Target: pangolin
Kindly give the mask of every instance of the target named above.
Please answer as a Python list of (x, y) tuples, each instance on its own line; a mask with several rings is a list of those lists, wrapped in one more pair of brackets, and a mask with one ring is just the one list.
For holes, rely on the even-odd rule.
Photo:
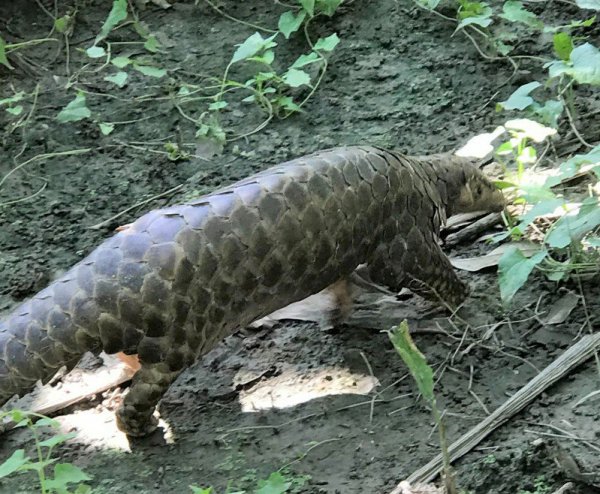
[(146, 435), (156, 427), (155, 407), (176, 376), (230, 333), (280, 308), (315, 293), (352, 274), (358, 264), (365, 264), (370, 279), (397, 292), (405, 286), (422, 296), (455, 307), (464, 301), (469, 289), (456, 275), (438, 243), (439, 230), (448, 215), (477, 210), (502, 210), (504, 197), (478, 169), (463, 159), (446, 155), (412, 157), (371, 146), (351, 146), (331, 149), (289, 161), (190, 202), (149, 212), (107, 240), (71, 269), (32, 298), (19, 305), (0, 322), (0, 404), (31, 389), (38, 380), (47, 381), (64, 365), (71, 369), (86, 351), (137, 354), (141, 365), (117, 414), (118, 427), (131, 436)]

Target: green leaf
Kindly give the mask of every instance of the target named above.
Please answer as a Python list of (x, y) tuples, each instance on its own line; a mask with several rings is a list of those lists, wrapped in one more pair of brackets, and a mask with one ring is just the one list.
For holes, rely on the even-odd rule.
[(8, 68), (13, 70), (13, 68), (10, 64), (7, 58), (5, 46), (7, 45), (2, 37), (0, 37), (0, 63), (4, 65)]
[(547, 251), (543, 250), (528, 258), (516, 247), (512, 246), (503, 254), (498, 263), (500, 292), (503, 303), (508, 304), (517, 292), (525, 283), (532, 271), (547, 255)]
[(432, 10), (434, 10), (439, 4), (441, 0), (416, 0), (416, 3), (427, 9)]
[(259, 481), (258, 485), (259, 489), (255, 490), (255, 494), (282, 494), (288, 491), (292, 484), (292, 482), (287, 481), (281, 473), (277, 472), (273, 472), (267, 480), (263, 480)]
[(539, 202), (532, 207), (532, 208), (519, 218), (520, 220), (519, 224), (513, 228), (512, 234), (523, 234), (525, 230), (537, 217), (552, 213), (562, 206), (564, 205), (564, 200), (560, 198), (555, 198), (551, 199), (546, 199)]
[(127, 0), (113, 0), (113, 5), (111, 10), (101, 29), (100, 33), (96, 37), (94, 44), (96, 44), (103, 39), (107, 37), (112, 30), (122, 21), (127, 18)]
[(500, 54), (505, 56), (509, 54), (513, 49), (513, 46), (512, 46), (501, 41), (496, 39), (494, 42), (496, 48)]
[(273, 47), (277, 45), (273, 40), (277, 35), (277, 33), (268, 38), (264, 38), (257, 32), (249, 37), (241, 44), (238, 47), (234, 53), (230, 63), (235, 63), (252, 57), (258, 54), (262, 51)]
[(97, 46), (94, 45), (86, 50), (86, 53), (88, 57), (93, 58), (100, 58), (106, 56), (106, 52), (103, 47)]
[(227, 101), (219, 100), (221, 101), (216, 101), (210, 104), (209, 106), (209, 110), (214, 110), (212, 111), (219, 110), (226, 107), (228, 105)]
[(527, 184), (523, 184), (519, 186), (521, 197), (523, 197), (527, 203), (532, 204), (536, 204), (543, 201), (550, 200), (554, 199), (556, 197), (554, 193), (549, 188), (544, 185)]
[(471, 2), (464, 0), (460, 0), (460, 7), (458, 11), (458, 17), (460, 22), (456, 29), (458, 30), (472, 24), (478, 25), (482, 27), (488, 27), (492, 22), (493, 9), (485, 2)]
[(17, 409), (15, 409), (7, 412), (6, 413), (10, 418), (12, 422), (20, 422), (24, 420), (29, 420), (29, 418), (30, 414), (21, 410)]
[(297, 69), (316, 62), (321, 61), (321, 57), (315, 52), (311, 52), (307, 55), (304, 54), (299, 56), (297, 60), (291, 65), (291, 68), (295, 68)]
[(248, 60), (269, 65), (273, 63), (275, 56), (275, 54), (273, 50), (266, 50), (262, 55), (258, 56), (250, 57)]
[(61, 123), (80, 121), (91, 116), (91, 112), (86, 105), (86, 98), (83, 92), (79, 92), (75, 98), (75, 99), (68, 103), (67, 106), (60, 111), (56, 118)]
[(523, 85), (512, 93), (507, 100), (499, 103), (504, 110), (523, 110), (534, 103), (534, 99), (528, 95), (532, 92), (532, 91), (541, 86), (541, 83), (534, 81)]
[(434, 386), (433, 377), (433, 373), (424, 356), (419, 350), (411, 338), (407, 321), (403, 320), (400, 324), (387, 333), (394, 347), (408, 368), (417, 385), (420, 392), (429, 403), (434, 402), (435, 398), (433, 390)]
[(565, 248), (573, 242), (578, 242), (588, 233), (592, 231), (600, 225), (600, 206), (596, 197), (588, 197), (583, 202), (576, 216), (568, 214), (562, 217), (555, 223), (545, 239), (549, 246), (556, 248)]
[(505, 155), (512, 154), (513, 150), (514, 146), (515, 147), (511, 141), (508, 141), (503, 143), (496, 148), (496, 154), (501, 155), (499, 156)]
[(125, 85), (128, 78), (128, 74), (124, 71), (120, 71), (116, 73), (115, 74), (104, 77), (104, 80), (111, 82), (115, 84), (119, 87), (121, 88)]
[(573, 49), (568, 62), (560, 61), (551, 62), (548, 66), (549, 68), (549, 74), (551, 78), (566, 74), (570, 76), (578, 82), (584, 84), (600, 85), (600, 51), (588, 42)]
[(258, 82), (258, 83), (270, 81), (276, 78), (277, 78), (277, 74), (274, 72), (260, 72), (255, 75), (255, 77), (254, 82)]
[(68, 433), (66, 434), (57, 434), (48, 438), (48, 439), (39, 442), (39, 446), (44, 447), (52, 448), (59, 444), (61, 444), (72, 438), (76, 437), (76, 433)]
[(558, 57), (564, 61), (568, 61), (572, 52), (574, 47), (573, 43), (572, 38), (568, 33), (564, 32), (557, 32), (553, 37), (553, 42), (554, 50)]
[(192, 494), (213, 494), (213, 488), (211, 487), (206, 488), (202, 488), (195, 486), (191, 485), (188, 487), (192, 490)]
[(59, 463), (54, 466), (54, 479), (46, 479), (45, 485), (47, 488), (56, 490), (63, 489), (69, 484), (82, 482), (90, 480), (92, 479), (79, 468), (72, 464), (68, 463)]
[(289, 39), (290, 35), (298, 30), (302, 24), (306, 16), (306, 10), (301, 10), (296, 14), (292, 11), (287, 11), (282, 14), (279, 19), (278, 23), (278, 27), (279, 31), (283, 34), (286, 39)]
[(535, 14), (525, 9), (523, 5), (520, 1), (512, 0), (508, 0), (503, 6), (503, 13), (499, 15), (502, 18), (511, 22), (519, 22), (534, 28), (541, 28), (545, 25), (539, 20)]
[(58, 428), (60, 427), (60, 423), (58, 421), (48, 417), (44, 417), (35, 422), (35, 427), (45, 427)]
[(17, 116), (21, 114), (23, 110), (23, 106), (21, 105), (17, 105), (15, 106), (6, 108), (6, 111), (11, 114)]
[(64, 16), (55, 19), (54, 23), (54, 27), (58, 33), (63, 34), (65, 34), (68, 30), (72, 22), (72, 17), (68, 15), (64, 15)]
[(112, 133), (115, 127), (115, 125), (111, 123), (99, 123), (99, 127), (102, 134), (106, 136)]
[[(553, 176), (549, 176), (545, 183), (545, 187), (552, 187), (573, 176), (577, 173), (581, 165), (592, 164), (596, 164), (600, 163), (600, 145), (597, 145), (587, 153), (583, 154), (577, 154), (561, 164), (559, 168), (559, 173)], [(591, 169), (600, 179), (600, 174), (597, 167), (595, 166)]]
[(558, 100), (548, 100), (542, 105), (534, 105), (533, 110), (535, 113), (541, 117), (543, 123), (552, 127), (553, 128), (558, 129), (558, 121), (563, 112), (564, 108), (562, 101)]
[(16, 449), (9, 458), (0, 465), (0, 478), (5, 477), (17, 471), (24, 465), (29, 462), (29, 458), (25, 456), (23, 449)]
[(19, 91), (19, 92), (10, 97), (2, 99), (0, 99), (0, 106), (5, 105), (10, 105), (14, 103), (18, 102), (24, 99), (24, 94), (26, 94), (22, 91)]
[(134, 69), (147, 76), (158, 78), (162, 78), (167, 74), (166, 70), (158, 67), (147, 66), (145, 65), (140, 65), (134, 62), (133, 67)]
[(157, 52), (160, 45), (156, 37), (152, 35), (150, 36), (149, 36), (144, 44), (144, 48), (147, 50), (152, 53), (156, 53)]
[(295, 103), (291, 97), (287, 96), (282, 96), (274, 100), (275, 104), (291, 112), (297, 112), (302, 111), (300, 106)]
[(291, 87), (298, 87), (302, 85), (310, 85), (310, 75), (304, 71), (292, 68), (290, 68), (283, 76), (282, 78), (285, 83)]
[(314, 14), (314, 10), (315, 0), (298, 0), (299, 2), (302, 6), (305, 11), (312, 17)]
[(600, 0), (575, 0), (578, 7), (582, 9), (600, 10)]
[(342, 2), (342, 0), (316, 0), (316, 6), (319, 11), (330, 17), (334, 14), (339, 6)]
[(111, 62), (112, 64), (121, 69), (132, 63), (132, 61), (127, 57), (120, 56), (112, 59)]
[(329, 52), (333, 51), (340, 41), (339, 37), (335, 33), (325, 38), (318, 39), (314, 46), (314, 50), (319, 51), (324, 51)]

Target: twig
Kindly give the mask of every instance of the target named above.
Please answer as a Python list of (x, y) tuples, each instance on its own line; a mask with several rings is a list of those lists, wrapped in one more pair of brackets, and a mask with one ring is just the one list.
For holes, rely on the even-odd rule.
[(173, 193), (177, 191), (182, 188), (184, 184), (180, 184), (162, 193), (161, 193), (139, 202), (124, 210), (101, 222), (87, 228), (97, 230), (109, 224), (116, 219), (129, 212), (137, 208), (157, 199), (164, 197)]
[(589, 148), (594, 148), (594, 146), (588, 143), (579, 132), (575, 124), (573, 116), (569, 108), (569, 104), (568, 106), (561, 95), (560, 99), (563, 104), (564, 109), (570, 124), (572, 130), (575, 135), (580, 142), (585, 146)]
[[(360, 351), (360, 354), (368, 370), (371, 377), (375, 379), (376, 379), (371, 365), (363, 351)], [(374, 407), (375, 401), (378, 395), (379, 394), (374, 394), (372, 398), (371, 403), (369, 417), (369, 423), (371, 424), (373, 420), (374, 411)]]
[(566, 493), (575, 487), (575, 484), (571, 482), (568, 482), (554, 492), (553, 494), (564, 494)]
[(43, 159), (48, 158), (63, 156), (76, 155), (88, 153), (93, 149), (90, 148), (84, 148), (80, 149), (66, 151), (51, 153), (45, 153), (37, 155), (27, 160), (13, 168), (7, 173), (4, 176), (0, 181), (0, 188), (8, 178), (14, 173), (25, 166), (35, 161)]
[(228, 19), (246, 26), (265, 32), (271, 33), (273, 34), (279, 32), (276, 30), (268, 29), (236, 18), (226, 13), (220, 9), (209, 0), (204, 0), (211, 8), (224, 17)]
[[(450, 459), (454, 461), (466, 454), (497, 428), (532, 402), (537, 396), (554, 383), (561, 379), (576, 367), (591, 357), (600, 345), (600, 332), (592, 335), (585, 336), (561, 355), (558, 359), (553, 362), (488, 417), (461, 437), (449, 447)], [(410, 483), (430, 481), (438, 475), (442, 468), (442, 456), (438, 455), (434, 459), (405, 479)], [(401, 491), (398, 485), (390, 494), (399, 494)]]
[(455, 233), (450, 234), (445, 238), (445, 246), (453, 246), (471, 239), (479, 235), (484, 231), (497, 224), (502, 223), (502, 217), (500, 213), (491, 213), (476, 221)]

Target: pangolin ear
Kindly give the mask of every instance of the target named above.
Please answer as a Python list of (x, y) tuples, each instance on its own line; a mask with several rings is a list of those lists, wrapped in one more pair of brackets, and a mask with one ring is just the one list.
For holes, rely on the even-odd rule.
[(460, 208), (468, 207), (474, 203), (474, 199), (473, 194), (471, 187), (471, 180), (467, 180), (464, 185), (461, 189), (459, 198), (456, 200)]

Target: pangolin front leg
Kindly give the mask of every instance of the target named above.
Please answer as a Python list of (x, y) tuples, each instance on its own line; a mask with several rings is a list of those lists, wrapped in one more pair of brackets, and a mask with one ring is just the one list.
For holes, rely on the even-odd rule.
[(453, 310), (461, 305), (469, 294), (468, 285), (459, 279), (447, 257), (435, 240), (433, 235), (417, 244), (411, 241), (411, 237), (406, 235), (398, 235), (389, 243), (381, 244), (376, 250), (372, 261), (368, 266), (368, 274), (374, 282), (387, 286), (393, 291), (398, 292), (403, 288), (407, 288), (426, 299), (437, 303), (441, 302)]

